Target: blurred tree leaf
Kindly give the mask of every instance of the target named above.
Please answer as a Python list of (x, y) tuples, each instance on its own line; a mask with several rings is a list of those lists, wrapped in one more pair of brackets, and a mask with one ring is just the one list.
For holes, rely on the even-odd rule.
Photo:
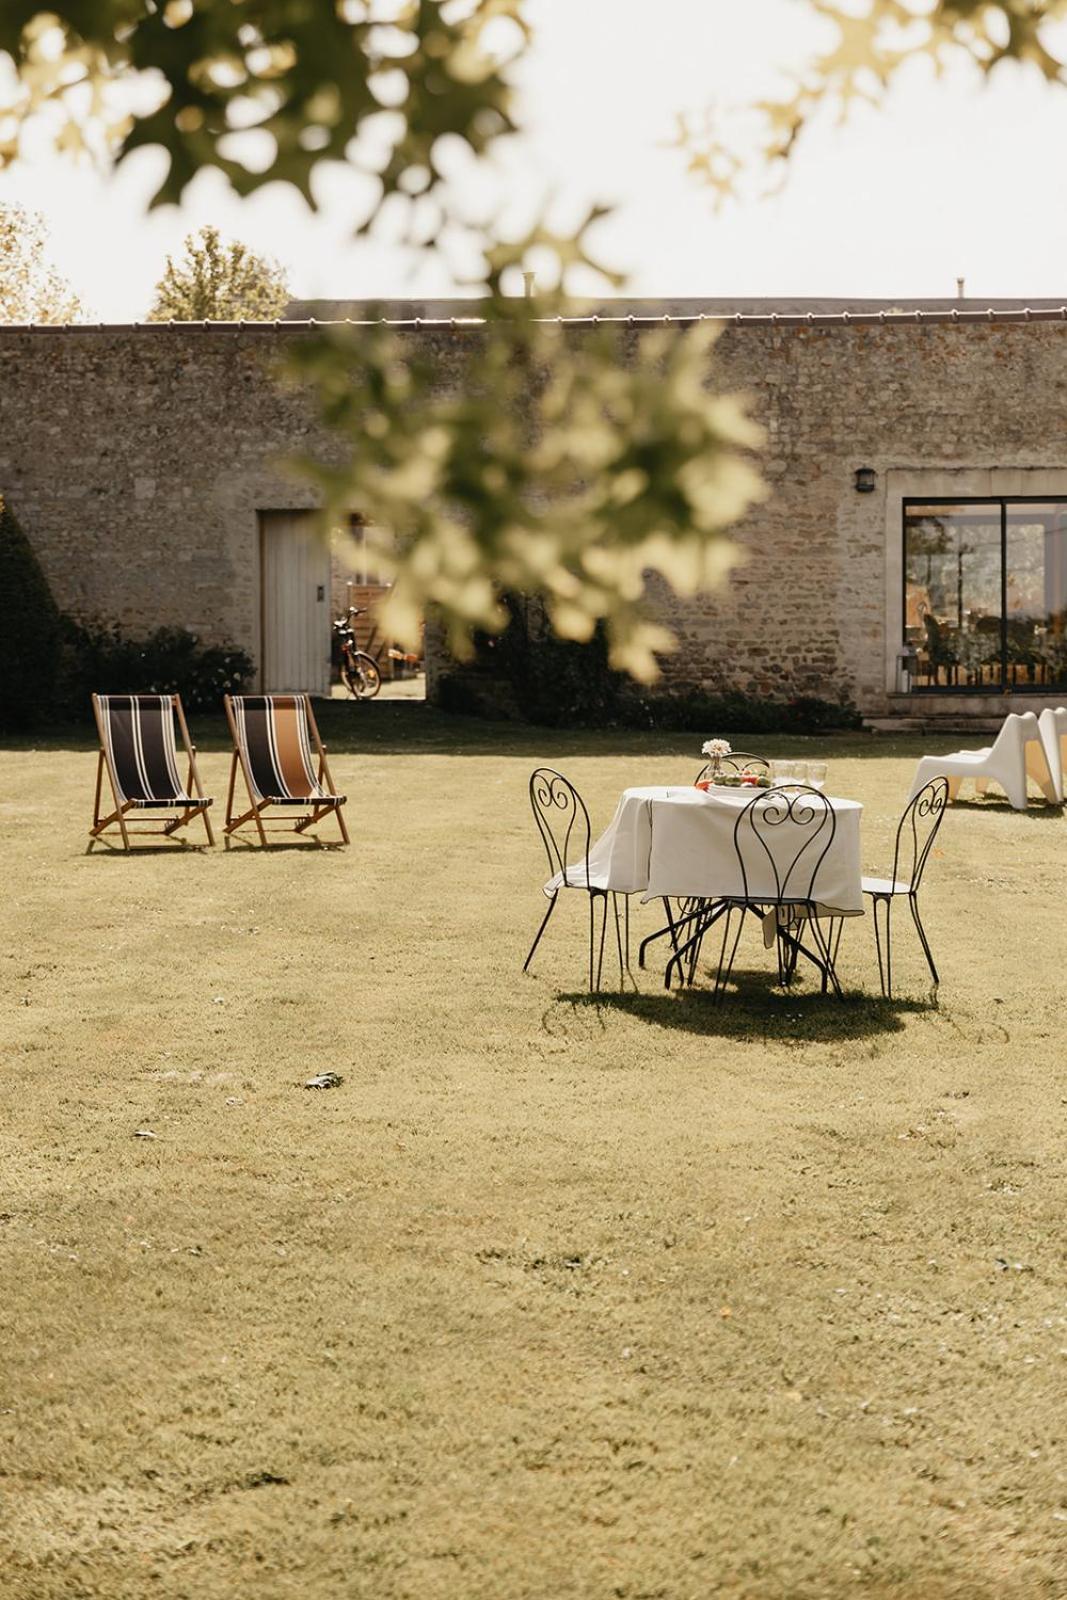
[(356, 507), (366, 516), (378, 564), (396, 578), (384, 625), (414, 643), (422, 610), (431, 605), (446, 618), (451, 649), (464, 656), (473, 630), (499, 631), (507, 619), (498, 596), (507, 591), (543, 596), (553, 629), (564, 638), (587, 640), (603, 620), (612, 664), (647, 682), (656, 676), (655, 652), (671, 648), (671, 635), (650, 617), (649, 575), (658, 575), (682, 593), (717, 583), (736, 555), (723, 533), (762, 493), (759, 477), (746, 456), (762, 439), (737, 400), (706, 389), (714, 327), (708, 323), (638, 335), (612, 324), (577, 329), (539, 315), (546, 307), (497, 296), (479, 304), (486, 325), (426, 334), (374, 325), (330, 329), (293, 347), (291, 375), (316, 387), (327, 423), (349, 441), (342, 466), (324, 466), (318, 458), (298, 463), (323, 490), (327, 525)]
[[(714, 582), (735, 556), (723, 532), (762, 492), (748, 453), (759, 441), (740, 403), (707, 390), (710, 332), (700, 328), (637, 338), (609, 328), (575, 331), (550, 320), (563, 302), (509, 300), (503, 291), (518, 269), (552, 259), (561, 292), (574, 270), (589, 271), (585, 235), (598, 213), (568, 235), (540, 227), (515, 244), (502, 242), (495, 224), (473, 229), (448, 192), (443, 154), (456, 139), (474, 161), (484, 161), (514, 128), (510, 68), (530, 36), (522, 0), (51, 0), (5, 0), (0, 9), (0, 51), (13, 64), (14, 93), (0, 110), (0, 168), (18, 158), (25, 128), (42, 117), (65, 152), (108, 149), (117, 161), (146, 144), (165, 150), (169, 168), (155, 200), (176, 202), (202, 167), (218, 167), (241, 195), (278, 180), (293, 184), (314, 205), (312, 177), (321, 162), (346, 161), (378, 177), (378, 197), (364, 228), (396, 197), (407, 200), (412, 236), (430, 248), (454, 226), (481, 246), (484, 329), (454, 333), (455, 359), (432, 359), (427, 335), (370, 327), (308, 339), (294, 353), (295, 376), (316, 393), (325, 419), (347, 443), (342, 464), (305, 463), (334, 511), (357, 509), (377, 525), (396, 574), (391, 625), (410, 640), (422, 605), (440, 607), (455, 649), (464, 650), (471, 629), (500, 627), (504, 590), (543, 595), (554, 626), (565, 637), (584, 640), (602, 620), (615, 664), (648, 679), (670, 636), (648, 617), (648, 573), (685, 590)], [(763, 155), (781, 165), (820, 106), (878, 100), (906, 61), (927, 57), (939, 68), (960, 51), (987, 72), (1009, 57), (1034, 66), (1049, 81), (1066, 76), (1047, 24), (1067, 19), (1067, 0), (874, 0), (866, 5), (807, 0), (834, 33), (786, 94), (761, 105)], [(726, 196), (741, 167), (712, 119), (682, 118), (678, 134), (694, 176)]]
[[(371, 120), (387, 148), (384, 163), (374, 158), (384, 193), (432, 191), (440, 179), (438, 142), (445, 133), (463, 140), (476, 157), (512, 126), (510, 86), (496, 54), (491, 54), (492, 36), (517, 51), (527, 35), (519, 0), (472, 0), (460, 5), (432, 0), (398, 0), (387, 9), (361, 0), (73, 0), (5, 0), (0, 9), (0, 47), (17, 69), (19, 91), (3, 112), (0, 166), (16, 158), (24, 125), (43, 111), (53, 115), (60, 144), (89, 143), (91, 134), (103, 134), (118, 160), (142, 145), (160, 146), (169, 155), (169, 171), (154, 199), (175, 202), (202, 166), (218, 167), (242, 195), (269, 181), (292, 182), (312, 205), (311, 174), (321, 161), (351, 159), (353, 143)], [(270, 140), (271, 160), (252, 164), (237, 152), (249, 129)], [(146, 92), (155, 86), (155, 103), (134, 112), (132, 96), (117, 91), (137, 79)]]
[[(929, 59), (939, 74), (953, 57), (968, 59), (986, 74), (1008, 59), (1032, 66), (1049, 82), (1067, 82), (1067, 52), (1053, 45), (1052, 24), (1067, 21), (1067, 0), (933, 0), (867, 0), (862, 9), (832, 0), (807, 0), (811, 11), (834, 26), (830, 44), (806, 63), (786, 93), (759, 103), (758, 157), (780, 177), (797, 141), (814, 116), (826, 106), (834, 107), (843, 118), (855, 101), (878, 104), (902, 66), (917, 59)], [(676, 143), (686, 152), (689, 169), (721, 202), (729, 196), (743, 160), (725, 129), (730, 119), (711, 108), (701, 116), (682, 116)]]

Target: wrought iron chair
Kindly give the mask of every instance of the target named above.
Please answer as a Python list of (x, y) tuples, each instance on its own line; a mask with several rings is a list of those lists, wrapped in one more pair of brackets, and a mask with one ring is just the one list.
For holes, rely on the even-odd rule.
[[(764, 777), (770, 770), (770, 761), (761, 756), (744, 752), (731, 752), (730, 756), (719, 758), (719, 768), (739, 776), (746, 772), (754, 772)], [(715, 763), (709, 761), (700, 769), (693, 783), (699, 783), (711, 776)]]
[(958, 630), (937, 618), (930, 612), (923, 617), (926, 652), (933, 684), (938, 686), (940, 671), (945, 670), (945, 684), (955, 684), (958, 676)]
[[(905, 896), (935, 985), (939, 985), (939, 977), (919, 912), (917, 893), (950, 796), (950, 781), (941, 775), (928, 783), (908, 802), (897, 829), (891, 878), (881, 879), (865, 876), (862, 880), (863, 892), (872, 896), (872, 911), (881, 988), (885, 998), (892, 998), (891, 945), (891, 909), (895, 898)], [(884, 914), (884, 961), (882, 935), (879, 924), (880, 911)]]
[[(624, 894), (625, 953), (618, 903), (620, 895), (594, 883), (590, 865), (591, 826), (587, 808), (575, 786), (562, 774), (550, 768), (538, 768), (532, 773), (529, 784), (530, 803), (549, 864), (550, 882), (559, 880), (555, 888), (545, 891), (550, 901), (522, 968), (527, 972), (563, 889), (579, 890), (589, 897), (589, 988), (593, 993), (601, 983), (609, 896), (614, 914), (621, 984), (629, 971), (629, 898)], [(598, 952), (596, 944), (596, 910), (598, 901), (603, 902)]]
[[(763, 922), (773, 911), (779, 982), (785, 986), (792, 982), (800, 954), (812, 961), (821, 972), (823, 993), (831, 986), (838, 996), (842, 995), (834, 966), (841, 928), (835, 934), (833, 917), (825, 935), (819, 917), (828, 915), (817, 898), (817, 878), (835, 837), (836, 819), (831, 801), (821, 793), (804, 785), (792, 784), (761, 791), (741, 809), (735, 822), (733, 833), (742, 893), (725, 896), (710, 904), (692, 937), (674, 952), (666, 968), (665, 987), (670, 987), (672, 966), (682, 975), (683, 964), (688, 958), (690, 983), (700, 943), (715, 921), (725, 920), (713, 995), (720, 999), (730, 979), (745, 918), (751, 913)], [(760, 879), (774, 886), (774, 893), (763, 893), (756, 887)], [(804, 943), (804, 928), (809, 931), (814, 950)], [(793, 832), (776, 833), (787, 825)], [(770, 840), (780, 845), (773, 851)]]
[[(674, 951), (678, 950), (678, 937), (685, 928), (690, 926), (709, 909), (708, 903), (692, 898), (679, 899), (673, 912), (669, 899), (663, 898), (663, 905), (667, 921), (665, 925), (644, 939), (639, 948), (639, 965), (644, 968), (646, 948), (660, 938), (669, 937)], [(770, 773), (770, 763), (768, 759), (752, 753), (732, 752), (728, 757), (719, 758), (718, 767), (738, 776), (750, 771), (764, 777)], [(694, 786), (706, 780), (715, 768), (715, 763), (708, 761), (698, 772), (694, 781)], [(690, 953), (690, 967), (693, 972), (700, 949), (695, 946)]]

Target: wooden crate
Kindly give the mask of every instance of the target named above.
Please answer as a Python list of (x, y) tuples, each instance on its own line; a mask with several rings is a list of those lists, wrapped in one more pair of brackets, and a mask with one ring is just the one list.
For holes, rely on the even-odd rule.
[[(389, 585), (361, 584), (353, 582), (346, 584), (346, 604), (365, 609), (363, 614), (354, 619), (354, 629), (358, 647), (374, 657), (384, 677), (391, 678), (401, 676), (408, 664), (390, 657), (389, 652), (395, 641), (384, 635), (378, 622), (377, 612), (379, 604), (389, 592)], [(417, 653), (421, 662), (421, 649)]]

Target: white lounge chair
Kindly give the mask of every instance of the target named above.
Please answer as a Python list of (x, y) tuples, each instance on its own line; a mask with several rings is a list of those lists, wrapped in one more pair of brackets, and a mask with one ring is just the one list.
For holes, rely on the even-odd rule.
[(1008, 714), (992, 746), (976, 750), (963, 750), (944, 756), (928, 756), (920, 759), (909, 797), (913, 799), (928, 782), (941, 775), (948, 779), (950, 800), (956, 800), (963, 780), (973, 780), (976, 794), (984, 794), (989, 783), (996, 783), (1007, 795), (1014, 810), (1025, 810), (1027, 803), (1027, 778), (1034, 781), (1051, 804), (1059, 804), (1062, 798), (1054, 784), (1037, 716), (1032, 712)]
[(1065, 780), (1067, 776), (1067, 706), (1059, 706), (1054, 708), (1050, 707), (1042, 711), (1038, 718), (1044, 748), (1057, 798), (1062, 803), (1065, 797)]

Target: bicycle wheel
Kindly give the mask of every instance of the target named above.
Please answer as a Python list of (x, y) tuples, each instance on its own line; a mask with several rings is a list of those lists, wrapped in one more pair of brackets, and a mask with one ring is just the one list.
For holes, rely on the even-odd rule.
[(371, 699), (377, 694), (381, 686), (381, 676), (377, 664), (367, 652), (357, 651), (349, 656), (342, 668), (342, 678), (351, 693), (358, 699)]

